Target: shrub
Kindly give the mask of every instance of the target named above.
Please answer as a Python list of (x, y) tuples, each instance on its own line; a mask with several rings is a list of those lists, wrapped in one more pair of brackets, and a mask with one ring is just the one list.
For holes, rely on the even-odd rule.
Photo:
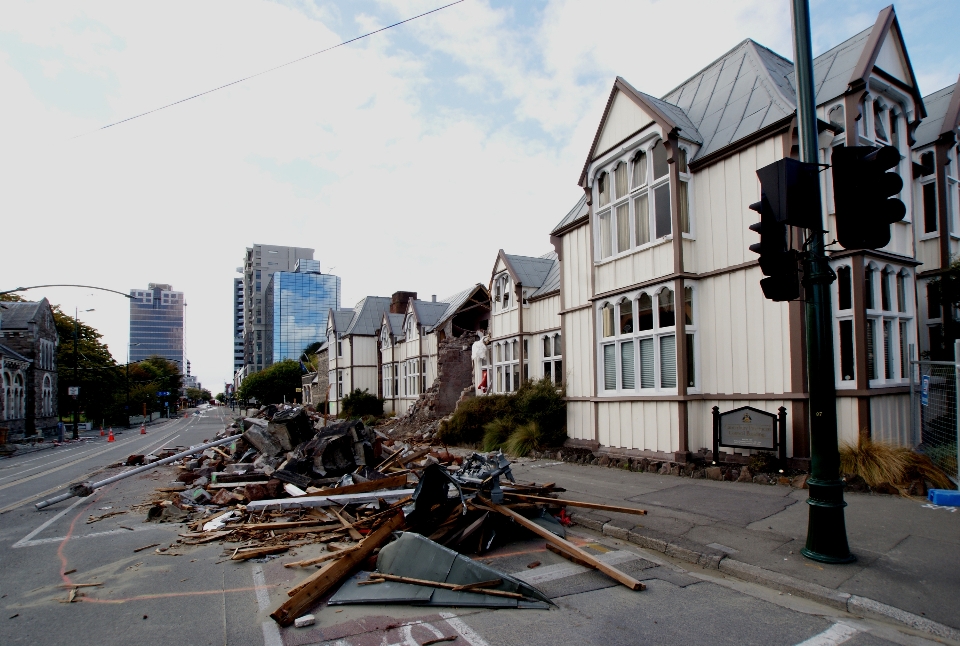
[[(549, 379), (524, 383), (517, 392), (505, 395), (497, 394), (471, 398), (461, 403), (451, 417), (439, 426), (438, 439), (447, 444), (482, 444), (484, 448), (502, 445), (507, 439), (506, 435), (518, 427), (534, 421), (537, 428), (538, 446), (561, 446), (566, 439), (566, 412), (563, 389), (558, 390)], [(487, 428), (495, 420), (498, 426)]]
[(482, 444), (483, 451), (494, 451), (501, 448), (508, 438), (514, 428), (502, 419), (496, 419), (485, 424), (483, 428), (484, 432)]
[(527, 455), (533, 450), (542, 448), (543, 444), (543, 437), (539, 425), (536, 421), (531, 421), (516, 428), (510, 435), (506, 442), (504, 447), (508, 453), (517, 457), (522, 457)]
[(759, 452), (750, 456), (749, 467), (752, 473), (772, 473), (778, 469), (778, 461), (777, 456), (769, 452)]
[(938, 488), (953, 488), (952, 484), (943, 472), (939, 470), (927, 456), (919, 454), (909, 448), (893, 446), (889, 444), (864, 439), (856, 446), (844, 443), (840, 447), (840, 469), (843, 473), (859, 476), (872, 488), (885, 484), (900, 486), (908, 484), (912, 479), (923, 478), (931, 482)]
[(365, 388), (362, 392), (359, 388), (345, 395), (341, 401), (341, 411), (339, 417), (345, 419), (350, 419), (361, 418), (365, 416), (370, 416), (379, 417), (383, 415), (383, 400), (372, 394)]

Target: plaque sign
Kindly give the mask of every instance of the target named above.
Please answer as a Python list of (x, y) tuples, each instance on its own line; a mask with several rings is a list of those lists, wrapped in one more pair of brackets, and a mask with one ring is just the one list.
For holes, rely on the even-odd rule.
[(776, 450), (777, 430), (777, 416), (773, 414), (747, 407), (720, 414), (720, 444), (724, 446), (771, 450)]

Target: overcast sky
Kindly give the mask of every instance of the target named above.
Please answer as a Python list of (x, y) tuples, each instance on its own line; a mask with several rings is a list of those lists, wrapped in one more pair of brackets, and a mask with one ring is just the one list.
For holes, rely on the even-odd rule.
[[(476, 282), (487, 283), (497, 250), (537, 256), (551, 250), (547, 234), (581, 196), (576, 182), (615, 75), (621, 75), (642, 91), (661, 96), (748, 36), (792, 59), (788, 0), (572, 0), (510, 1), (468, 0), (438, 13), (215, 93), (105, 130), (100, 127), (280, 64), (444, 4), (443, 0), (292, 0), (284, 1), (234, 0), (151, 3), (3, 0), (0, 14), (0, 289), (47, 283), (82, 283), (126, 291), (159, 281), (187, 294), (187, 355), (203, 384), (216, 394), (232, 373), (232, 283), (246, 246), (257, 243), (312, 247), (323, 270), (341, 275), (344, 308), (368, 294), (387, 296), (399, 289), (443, 297)], [(897, 4), (898, 15), (923, 95), (957, 81), (960, 51), (956, 44), (960, 1), (912, 0)], [(129, 316), (126, 298), (87, 290), (51, 289), (24, 294), (85, 311), (80, 318), (99, 329), (119, 362), (126, 361)], [(815, 54), (870, 26), (886, 1), (812, 0)]]

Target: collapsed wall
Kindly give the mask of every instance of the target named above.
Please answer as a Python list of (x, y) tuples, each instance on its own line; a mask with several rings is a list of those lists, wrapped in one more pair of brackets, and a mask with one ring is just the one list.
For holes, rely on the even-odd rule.
[(473, 364), (471, 354), (472, 343), (476, 340), (476, 332), (466, 331), (461, 336), (440, 341), (438, 351), (438, 374), (431, 387), (421, 394), (398, 423), (398, 428), (406, 430), (414, 430), (425, 424), (435, 421), (453, 412), (465, 389), (472, 389), (473, 381)]

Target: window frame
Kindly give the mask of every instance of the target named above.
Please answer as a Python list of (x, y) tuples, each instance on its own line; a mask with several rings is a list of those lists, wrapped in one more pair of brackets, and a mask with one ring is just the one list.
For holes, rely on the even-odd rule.
[(488, 392), (503, 394), (517, 391), (519, 385), (521, 368), (519, 359), (520, 337), (515, 336), (499, 339), (491, 344), (491, 375), (495, 378), (489, 380)]
[[(541, 355), (541, 377), (550, 379), (555, 385), (560, 386), (563, 384), (563, 356), (562, 337), (560, 331), (544, 333), (540, 337)], [(556, 378), (559, 369), (561, 377), (559, 381)], [(559, 346), (560, 352), (556, 351)]]
[[(909, 366), (902, 366), (904, 357), (901, 348), (916, 341), (915, 292), (915, 283), (910, 268), (887, 263), (881, 264), (872, 259), (865, 262), (865, 276), (870, 275), (873, 281), (874, 302), (871, 308), (865, 308), (865, 335), (870, 334), (872, 320), (873, 337), (872, 342), (874, 362), (867, 366), (867, 381), (869, 389), (893, 386), (901, 386), (909, 383)], [(903, 299), (904, 311), (899, 311), (900, 305), (897, 293), (897, 281), (903, 279)], [(890, 309), (884, 309), (883, 280), (889, 281), (889, 296), (886, 304)], [(888, 344), (884, 344), (884, 331), (888, 325), (891, 332)], [(906, 324), (907, 345), (904, 345), (902, 322)], [(894, 366), (890, 369), (891, 377), (886, 377), (887, 366)], [(854, 377), (853, 388), (857, 381)], [(852, 382), (841, 382), (848, 385)]]

